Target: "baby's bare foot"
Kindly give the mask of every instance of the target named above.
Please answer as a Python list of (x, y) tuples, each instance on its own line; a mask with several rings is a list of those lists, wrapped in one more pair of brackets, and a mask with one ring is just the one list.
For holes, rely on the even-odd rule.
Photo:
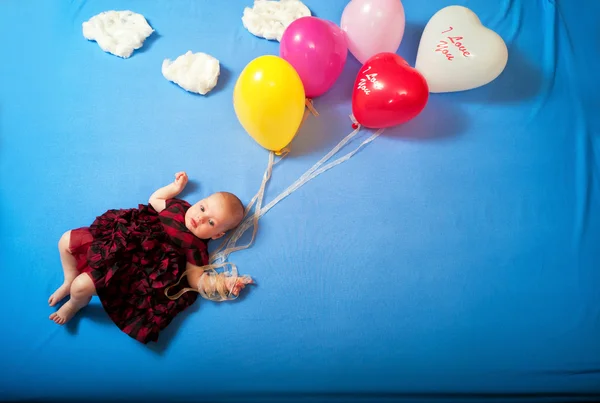
[(51, 295), (48, 301), (49, 305), (50, 306), (54, 306), (68, 295), (69, 295), (70, 289), (71, 284), (65, 282)]
[(67, 301), (57, 312), (50, 314), (49, 319), (54, 321), (57, 324), (62, 325), (69, 321), (75, 314), (79, 310), (76, 305), (71, 302), (73, 301)]

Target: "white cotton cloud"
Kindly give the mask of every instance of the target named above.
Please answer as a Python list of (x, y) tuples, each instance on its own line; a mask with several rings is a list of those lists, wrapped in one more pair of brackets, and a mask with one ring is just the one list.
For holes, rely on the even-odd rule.
[(178, 57), (173, 62), (169, 59), (164, 60), (162, 66), (162, 74), (168, 80), (175, 83), (187, 91), (204, 95), (212, 90), (216, 86), (220, 72), (220, 68), (219, 61), (214, 57), (202, 52), (196, 53), (188, 52)]
[(270, 0), (255, 0), (253, 8), (247, 7), (243, 11), (242, 21), (245, 28), (255, 36), (267, 39), (280, 41), (284, 31), (292, 22), (299, 18), (307, 16), (311, 16), (311, 12), (305, 4), (298, 0), (282, 0), (278, 1)]
[(83, 36), (89, 40), (95, 40), (102, 50), (120, 57), (125, 58), (130, 57), (134, 50), (141, 48), (145, 39), (151, 35), (154, 31), (150, 26), (142, 15), (131, 11), (115, 11), (113, 10), (100, 13), (82, 24), (83, 32)]

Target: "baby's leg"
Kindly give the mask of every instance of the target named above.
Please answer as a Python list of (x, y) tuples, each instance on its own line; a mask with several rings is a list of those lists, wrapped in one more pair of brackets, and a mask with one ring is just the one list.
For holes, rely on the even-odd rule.
[(92, 295), (97, 294), (91, 277), (86, 273), (82, 273), (73, 280), (70, 289), (70, 300), (63, 305), (58, 311), (50, 315), (49, 319), (53, 320), (57, 324), (62, 325), (69, 321), (78, 311), (90, 302)]
[(61, 237), (58, 244), (59, 252), (64, 274), (64, 282), (50, 297), (48, 301), (50, 306), (54, 306), (60, 301), (68, 295), (72, 283), (79, 273), (76, 264), (76, 259), (72, 256), (70, 248), (71, 231), (66, 231)]

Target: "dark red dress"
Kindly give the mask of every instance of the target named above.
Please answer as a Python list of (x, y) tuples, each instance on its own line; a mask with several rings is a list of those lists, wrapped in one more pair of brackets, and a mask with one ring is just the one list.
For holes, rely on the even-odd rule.
[[(150, 205), (139, 204), (138, 208), (109, 210), (96, 218), (92, 225), (71, 231), (71, 251), (75, 257), (80, 271), (88, 273), (92, 279), (102, 305), (114, 323), (125, 333), (144, 344), (158, 339), (159, 332), (167, 326), (177, 314), (192, 304), (197, 299), (197, 293), (187, 292), (176, 300), (169, 300), (164, 293), (166, 287), (178, 281), (185, 270), (186, 261), (198, 266), (208, 265), (207, 240), (198, 239), (186, 228), (184, 218), (191, 204), (179, 199), (166, 200), (166, 208), (158, 214)], [(180, 282), (181, 287), (188, 287), (186, 279)], [(178, 292), (174, 288), (169, 295)]]

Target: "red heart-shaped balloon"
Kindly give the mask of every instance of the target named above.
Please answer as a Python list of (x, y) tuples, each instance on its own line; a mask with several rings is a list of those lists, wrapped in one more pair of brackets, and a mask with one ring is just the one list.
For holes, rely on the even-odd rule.
[(428, 100), (429, 90), (426, 80), (423, 75), (413, 68), (401, 57), (394, 53), (384, 52), (376, 55), (367, 60), (356, 77), (352, 98), (352, 112), (357, 122), (368, 128), (385, 128), (395, 126), (406, 122), (417, 116), (424, 108)]

